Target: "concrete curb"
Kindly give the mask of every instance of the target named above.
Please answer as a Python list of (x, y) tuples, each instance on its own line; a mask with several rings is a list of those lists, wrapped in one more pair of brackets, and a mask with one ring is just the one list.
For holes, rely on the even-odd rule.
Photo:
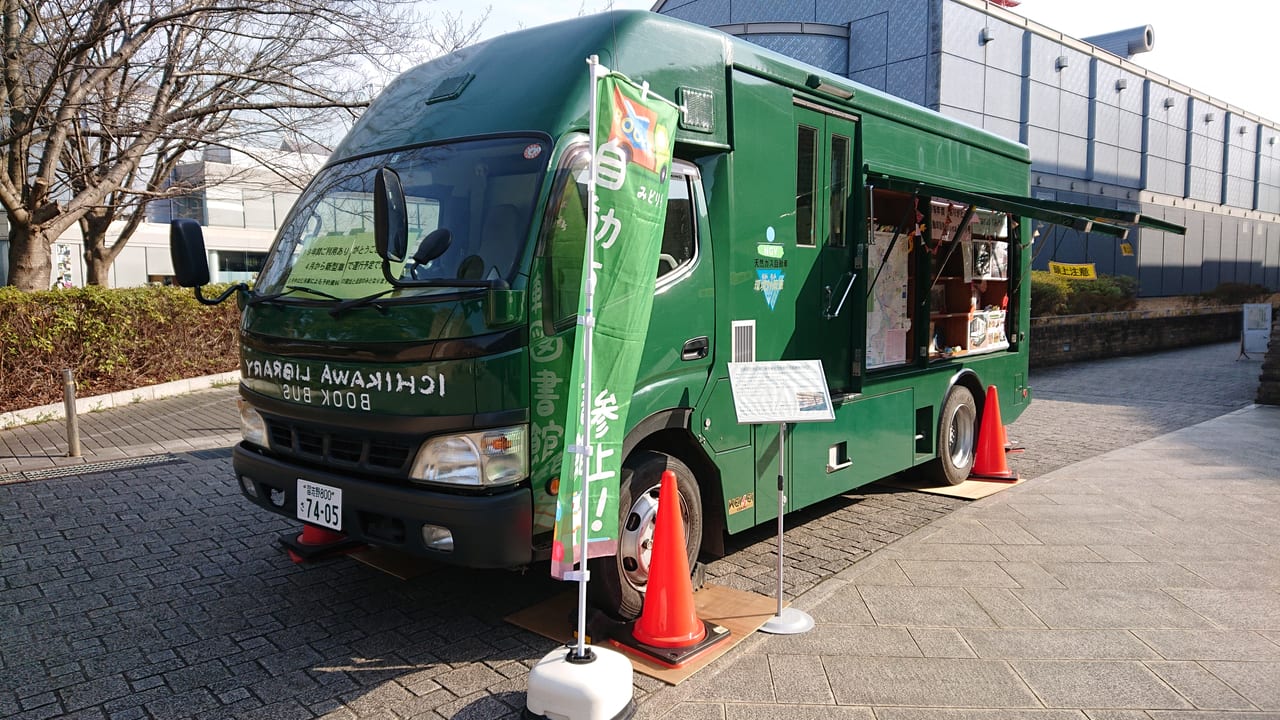
[[(235, 384), (240, 381), (240, 371), (216, 374), (186, 379), (91, 397), (76, 399), (76, 413), (87, 413), (129, 405), (139, 402), (180, 395), (223, 385)], [(23, 425), (65, 418), (64, 402), (27, 409), (0, 413), (0, 429), (9, 429)]]

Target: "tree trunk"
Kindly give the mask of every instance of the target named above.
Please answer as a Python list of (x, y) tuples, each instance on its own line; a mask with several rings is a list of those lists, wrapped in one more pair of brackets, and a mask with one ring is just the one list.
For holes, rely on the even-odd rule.
[(9, 240), (9, 271), (8, 284), (14, 286), (23, 291), (30, 292), (50, 289), (52, 277), (52, 263), (51, 246), (55, 238), (47, 237), (47, 231), (33, 230), (30, 226), (11, 222)]
[(118, 252), (106, 246), (107, 232), (113, 216), (103, 208), (93, 208), (79, 220), (83, 239), (86, 284), (107, 287), (110, 283), (110, 269)]

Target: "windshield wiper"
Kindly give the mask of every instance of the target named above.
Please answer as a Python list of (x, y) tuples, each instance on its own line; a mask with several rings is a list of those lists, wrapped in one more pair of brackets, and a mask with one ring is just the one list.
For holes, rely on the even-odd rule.
[(252, 305), (277, 299), (298, 292), (304, 292), (329, 299), (338, 300), (343, 299), (327, 292), (300, 285), (288, 285), (285, 290), (278, 292), (254, 297), (249, 300), (248, 304)]
[(367, 296), (351, 299), (344, 300), (328, 311), (331, 316), (336, 318), (344, 311), (367, 304), (372, 304), (381, 314), (386, 315), (387, 311), (385, 306), (376, 302), (376, 300), (398, 289), (393, 287)]

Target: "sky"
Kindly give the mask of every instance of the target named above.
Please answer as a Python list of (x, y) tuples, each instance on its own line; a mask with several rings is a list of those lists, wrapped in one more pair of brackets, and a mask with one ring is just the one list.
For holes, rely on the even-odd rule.
[[(1280, 27), (1280, 3), (1275, 0), (1214, 0), (1208, 3), (1185, 0), (1024, 0), (1011, 11), (1076, 38), (1149, 24), (1154, 27), (1155, 43), (1153, 51), (1133, 56), (1134, 63), (1269, 120), (1280, 124), (1280, 83), (1271, 69), (1277, 66), (1275, 55)], [(486, 37), (524, 27), (530, 27), (609, 8), (651, 9), (654, 0), (437, 0), (426, 7), (431, 11), (462, 12), (464, 17), (478, 17), (477, 8), (493, 7), (483, 32)]]

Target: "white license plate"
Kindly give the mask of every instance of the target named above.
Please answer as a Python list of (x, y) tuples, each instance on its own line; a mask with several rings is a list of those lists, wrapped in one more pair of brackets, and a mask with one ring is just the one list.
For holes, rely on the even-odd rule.
[(314, 524), (337, 530), (342, 530), (342, 491), (338, 488), (298, 479), (296, 496), (297, 500), (296, 513), (298, 519)]

